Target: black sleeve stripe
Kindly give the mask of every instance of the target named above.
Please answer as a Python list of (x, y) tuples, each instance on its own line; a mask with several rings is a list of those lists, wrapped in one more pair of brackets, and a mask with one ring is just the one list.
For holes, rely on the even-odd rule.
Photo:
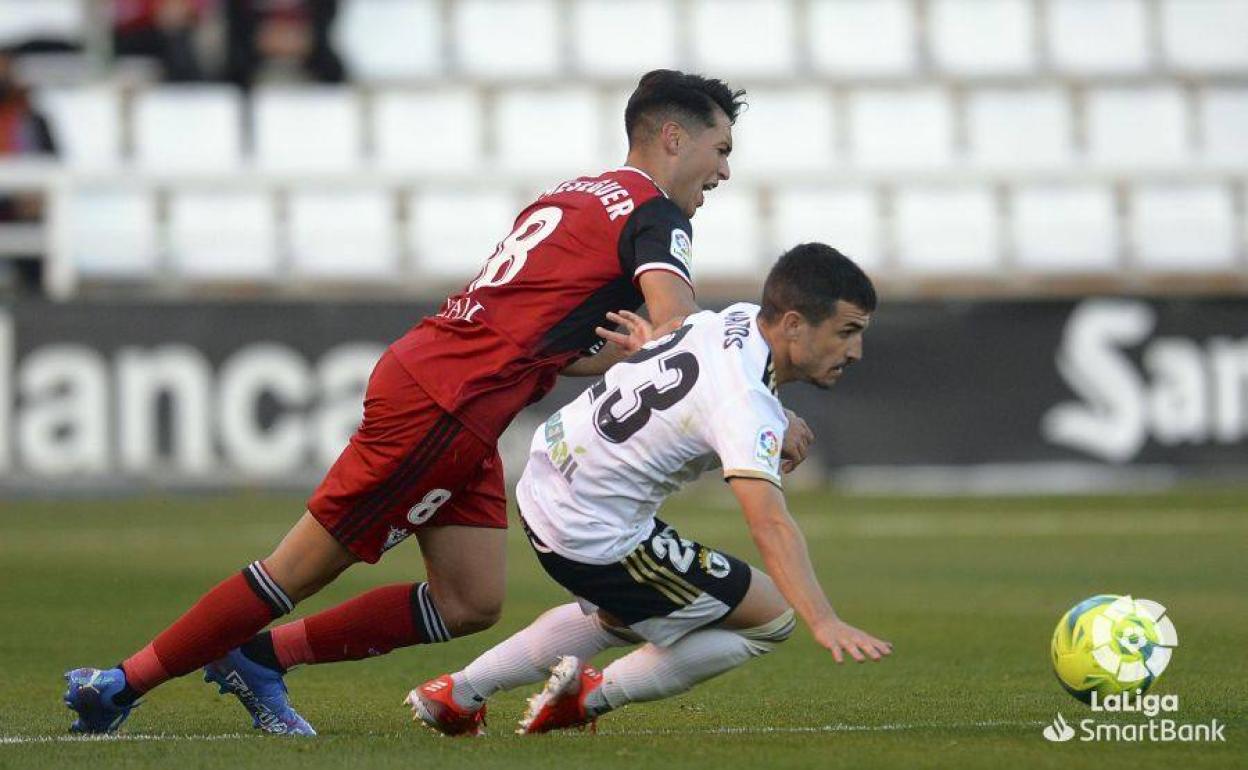
[(621, 270), (624, 275), (637, 277), (640, 266), (658, 262), (669, 265), (691, 283), (690, 265), (672, 252), (680, 251), (689, 257), (691, 250), (692, 225), (676, 205), (666, 197), (659, 196), (645, 202), (632, 213), (621, 233), (618, 249)]

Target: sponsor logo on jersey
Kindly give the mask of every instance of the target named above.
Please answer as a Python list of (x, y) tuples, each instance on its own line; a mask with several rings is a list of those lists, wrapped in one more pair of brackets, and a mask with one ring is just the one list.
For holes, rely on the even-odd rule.
[(685, 267), (687, 271), (692, 272), (692, 247), (690, 235), (684, 231), (679, 229), (673, 229), (671, 237), (670, 253), (676, 259)]
[(778, 466), (781, 444), (780, 438), (771, 427), (762, 427), (758, 432), (755, 445), (755, 458), (759, 461), (765, 463), (773, 469)]

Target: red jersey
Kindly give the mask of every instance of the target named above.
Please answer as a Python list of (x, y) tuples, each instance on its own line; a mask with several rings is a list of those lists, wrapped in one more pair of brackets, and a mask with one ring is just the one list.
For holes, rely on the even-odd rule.
[(424, 319), (390, 347), (403, 366), (435, 402), (483, 439), (494, 441), (520, 410), (544, 396), (553, 386), (560, 371), (577, 358), (597, 352), (602, 343), (593, 328), (606, 324), (606, 312), (638, 308), (645, 301), (636, 284), (640, 274), (650, 270), (668, 270), (691, 282), (691, 223), (644, 172), (627, 167), (564, 182), (547, 191), (518, 215), (512, 232), (501, 241), (476, 278), (459, 292), (449, 297), (440, 313)]

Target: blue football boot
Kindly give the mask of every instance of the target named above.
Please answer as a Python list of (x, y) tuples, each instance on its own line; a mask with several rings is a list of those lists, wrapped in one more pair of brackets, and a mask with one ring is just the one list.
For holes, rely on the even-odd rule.
[(126, 685), (125, 673), (119, 668), (103, 670), (92, 668), (80, 668), (67, 672), (64, 676), (68, 686), (63, 698), (66, 706), (76, 712), (78, 717), (70, 726), (70, 731), (84, 733), (114, 733), (139, 703), (124, 706), (114, 703), (114, 698)]
[(317, 734), (310, 724), (291, 707), (282, 674), (277, 671), (250, 660), (236, 648), (225, 657), (205, 666), (204, 681), (218, 685), (220, 694), (234, 694), (253, 717), (253, 727), (272, 734), (313, 736)]

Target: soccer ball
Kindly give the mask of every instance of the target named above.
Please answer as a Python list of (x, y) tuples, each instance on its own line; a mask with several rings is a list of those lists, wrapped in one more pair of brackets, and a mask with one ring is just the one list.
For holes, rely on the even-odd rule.
[(1107, 594), (1094, 596), (1077, 604), (1061, 617), (1053, 634), (1051, 649), (1054, 670), (1063, 687), (1082, 702), (1090, 703), (1094, 691), (1100, 699), (1123, 692), (1146, 692), (1169, 663), (1172, 650), (1178, 643), (1176, 630), (1160, 604), (1147, 600)]

